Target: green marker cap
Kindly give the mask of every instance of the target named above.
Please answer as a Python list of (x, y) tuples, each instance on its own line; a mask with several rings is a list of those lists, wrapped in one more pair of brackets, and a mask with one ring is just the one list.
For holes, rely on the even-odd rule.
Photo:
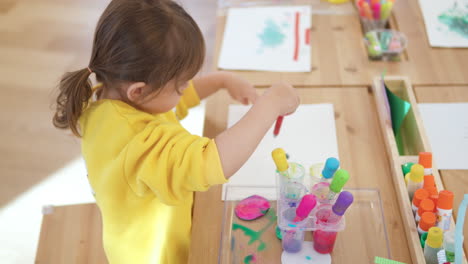
[(349, 174), (346, 170), (342, 169), (338, 169), (340, 170), (337, 170), (334, 176), (330, 185), (330, 190), (336, 193), (339, 193), (342, 189), (349, 179)]
[(407, 163), (406, 163), (402, 165), (403, 175), (405, 175), (410, 172), (411, 168), (414, 164), (415, 163), (409, 162)]

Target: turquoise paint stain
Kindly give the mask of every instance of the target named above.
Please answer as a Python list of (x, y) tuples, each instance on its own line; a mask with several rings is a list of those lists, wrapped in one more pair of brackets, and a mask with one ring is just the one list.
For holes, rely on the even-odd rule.
[(285, 38), (285, 35), (281, 32), (281, 28), (271, 19), (270, 19), (265, 22), (266, 24), (265, 28), (264, 28), (262, 33), (258, 35), (258, 36), (261, 41), (263, 47), (274, 48), (280, 45), (284, 42)]
[(250, 245), (257, 241), (260, 243), (257, 249), (260, 251), (262, 251), (266, 249), (266, 243), (261, 240), (261, 238), (263, 234), (272, 224), (276, 222), (277, 218), (276, 213), (274, 209), (270, 209), (266, 215), (269, 219), (269, 221), (265, 227), (258, 231), (255, 231), (245, 226), (235, 223), (233, 223), (232, 227), (233, 231), (238, 229), (243, 231), (245, 235), (250, 237), (250, 239), (248, 243), (248, 245)]
[(309, 256), (306, 256), (307, 261), (308, 260), (309, 260), (313, 259)]
[(468, 38), (468, 13), (467, 8), (459, 7), (458, 6), (457, 2), (455, 2), (454, 6), (450, 9), (439, 15), (438, 18), (440, 22), (448, 26), (449, 30), (457, 33), (465, 38)]

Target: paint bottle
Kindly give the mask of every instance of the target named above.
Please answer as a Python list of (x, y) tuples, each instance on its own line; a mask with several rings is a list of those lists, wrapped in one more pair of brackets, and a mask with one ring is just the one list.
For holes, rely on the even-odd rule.
[(444, 190), (439, 193), (439, 197), (437, 203), (437, 226), (441, 228), (444, 231), (448, 231), (450, 227), (450, 223), (452, 214), (453, 202), (454, 196), (453, 192), (446, 190)]
[[(435, 187), (431, 187), (427, 188), (427, 189), (429, 193), (429, 199), (431, 199), (434, 203), (436, 206), (438, 201), (439, 195), (439, 194), (436, 187), (434, 186)], [(434, 212), (436, 212), (436, 207), (434, 207)]]
[(424, 175), (424, 179), (423, 188), (426, 189), (436, 188), (437, 191), (437, 188), (435, 184), (435, 180), (433, 175)]
[(403, 163), (402, 168), (403, 174), (404, 176), (408, 174), (410, 172), (411, 168), (414, 164), (413, 162), (408, 162), (404, 164)]
[(443, 245), (445, 252), (446, 257), (448, 262), (454, 262), (455, 260), (455, 246), (454, 231), (452, 230), (444, 233), (444, 240)]
[(424, 199), (420, 202), (417, 213), (415, 217), (416, 223), (420, 223), (419, 222), (423, 213), (426, 212), (433, 212), (434, 210), (435, 205), (433, 201), (429, 199)]
[(328, 204), (325, 204), (320, 207), (319, 208), (316, 214), (317, 220), (317, 225), (318, 229), (313, 233), (314, 248), (317, 252), (323, 254), (331, 253), (333, 250), (337, 235), (337, 232), (332, 229), (335, 229), (340, 222), (341, 218), (352, 203), (354, 199), (352, 194), (346, 191), (342, 191), (338, 197), (336, 203), (332, 206)]
[(424, 212), (421, 217), (421, 219), (419, 223), (417, 228), (419, 235), (421, 235), (428, 232), (429, 229), (435, 225), (436, 221), (436, 215), (432, 212)]
[(346, 170), (342, 169), (340, 169), (336, 171), (335, 176), (334, 176), (330, 185), (328, 196), (328, 200), (331, 202), (334, 200), (336, 195), (341, 192), (342, 189), (349, 179), (349, 174)]
[(423, 189), (418, 189), (414, 194), (413, 198), (412, 203), (413, 216), (415, 216), (419, 206), (420, 202), (424, 199), (430, 198), (429, 197), (429, 193), (427, 190)]
[(421, 244), (423, 250), (425, 246), (425, 242), (427, 238), (428, 233), (423, 233), (425, 234), (421, 235), (420, 240), (420, 242)]
[(438, 264), (438, 262), (437, 253), (442, 249), (443, 239), (443, 230), (437, 227), (433, 227), (429, 229), (429, 230), (424, 249), (424, 255), (426, 262), (426, 264)]
[(424, 168), (421, 164), (416, 164), (411, 167), (411, 172), (410, 170), (407, 186), (408, 194), (410, 198), (411, 201), (412, 199), (415, 191), (423, 187)]
[(432, 153), (430, 152), (420, 152), (419, 154), (419, 158), (418, 163), (422, 165), (424, 168), (424, 175), (432, 175)]
[(326, 160), (325, 165), (322, 171), (322, 176), (321, 181), (324, 182), (330, 182), (333, 177), (335, 173), (338, 169), (340, 165), (340, 164), (339, 160), (333, 157), (331, 157)]

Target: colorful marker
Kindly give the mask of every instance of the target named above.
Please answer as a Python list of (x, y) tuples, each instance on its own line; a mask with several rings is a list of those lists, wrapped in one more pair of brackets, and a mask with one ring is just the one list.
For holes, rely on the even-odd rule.
[(275, 138), (277, 135), (278, 137), (281, 128), (284, 117), (285, 116), (279, 116), (276, 121), (273, 134)]
[(381, 20), (384, 21), (388, 19), (391, 13), (391, 11), (393, 7), (393, 3), (389, 1), (385, 3), (384, 3), (381, 8)]

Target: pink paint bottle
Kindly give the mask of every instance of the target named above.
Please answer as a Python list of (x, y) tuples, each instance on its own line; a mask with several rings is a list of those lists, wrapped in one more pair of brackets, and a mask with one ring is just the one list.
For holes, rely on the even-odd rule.
[(353, 196), (350, 192), (345, 191), (341, 192), (333, 206), (325, 204), (318, 208), (316, 215), (317, 219), (317, 226), (320, 228), (313, 233), (314, 249), (319, 253), (323, 254), (332, 253), (336, 239), (337, 233), (336, 229), (339, 224), (341, 219), (345, 212), (353, 202)]

